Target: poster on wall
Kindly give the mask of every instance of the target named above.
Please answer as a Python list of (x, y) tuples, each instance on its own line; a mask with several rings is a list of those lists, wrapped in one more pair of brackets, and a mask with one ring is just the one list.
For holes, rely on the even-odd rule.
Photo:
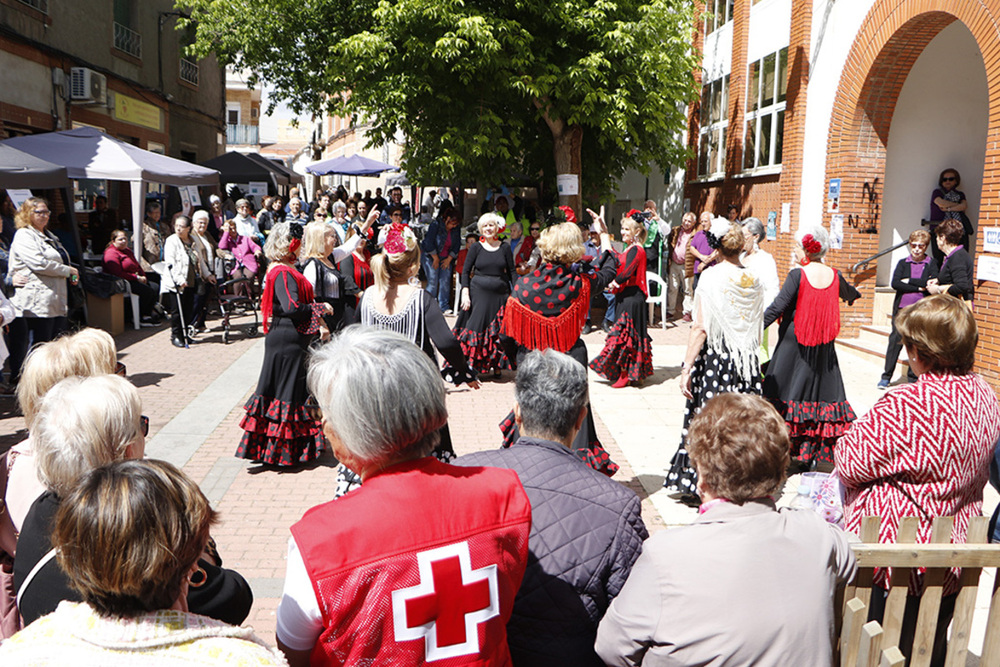
[(843, 238), (844, 216), (841, 214), (835, 214), (831, 216), (830, 231), (830, 249), (843, 249)]
[(787, 203), (782, 203), (781, 208), (780, 229), (781, 233), (790, 233), (790, 210), (791, 204), (786, 202)]
[(839, 213), (839, 202), (841, 194), (841, 178), (831, 178), (829, 183), (828, 198), (828, 212), (833, 213)]
[(777, 212), (771, 210), (768, 214), (768, 218), (766, 230), (766, 236), (767, 240), (776, 240), (777, 236)]
[(579, 176), (576, 174), (557, 174), (557, 190), (559, 196), (570, 196), (579, 194)]
[(1000, 257), (982, 255), (978, 257), (976, 279), (980, 281), (990, 281), (1000, 283)]
[(192, 205), (197, 207), (202, 205), (199, 191), (197, 186), (186, 186), (189, 193), (189, 197)]
[(261, 198), (267, 195), (268, 187), (267, 182), (254, 182), (252, 181), (248, 183), (248, 194), (252, 195), (258, 202)]
[(990, 227), (984, 229), (984, 251), (987, 252), (1000, 253), (1000, 227)]
[(186, 215), (190, 215), (192, 202), (191, 202), (189, 190), (187, 187), (179, 187), (178, 190), (181, 201), (182, 207), (182, 212)]
[(8, 189), (7, 193), (14, 206), (19, 209), (24, 202), (25, 201), (33, 196), (33, 195), (30, 189)]

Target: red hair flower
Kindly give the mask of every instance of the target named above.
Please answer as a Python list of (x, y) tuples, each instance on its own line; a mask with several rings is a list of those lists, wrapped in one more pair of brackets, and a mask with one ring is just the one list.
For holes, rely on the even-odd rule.
[(809, 255), (813, 255), (819, 253), (822, 249), (821, 243), (810, 234), (806, 234), (802, 239), (802, 249)]
[(392, 223), (388, 230), (384, 246), (384, 250), (389, 254), (397, 254), (405, 252), (407, 249), (406, 237), (408, 231), (411, 237), (412, 233), (407, 226), (400, 223)]
[(571, 207), (567, 206), (560, 206), (558, 207), (564, 214), (567, 222), (576, 223), (577, 219), (575, 213)]

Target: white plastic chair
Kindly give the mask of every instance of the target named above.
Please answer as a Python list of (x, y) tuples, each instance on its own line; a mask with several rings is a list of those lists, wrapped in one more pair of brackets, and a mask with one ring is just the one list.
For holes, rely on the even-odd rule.
[[(667, 312), (668, 284), (657, 274), (653, 272), (647, 272), (646, 276), (647, 284), (647, 289), (650, 293), (646, 300), (649, 305), (649, 322), (652, 323), (655, 315), (655, 307), (659, 304), (661, 311), (661, 328), (667, 328)], [(659, 294), (655, 296), (652, 293), (654, 284), (659, 290)]]
[(140, 323), (139, 302), (139, 297), (133, 292), (129, 281), (122, 279), (126, 287), (125, 294), (130, 300), (134, 329), (139, 330), (141, 327)]

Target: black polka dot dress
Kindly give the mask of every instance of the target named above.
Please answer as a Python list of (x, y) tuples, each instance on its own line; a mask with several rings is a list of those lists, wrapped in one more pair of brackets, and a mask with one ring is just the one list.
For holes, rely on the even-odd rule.
[(750, 380), (742, 378), (731, 354), (723, 348), (718, 350), (712, 348), (706, 343), (692, 368), (692, 398), (686, 402), (680, 445), (671, 462), (664, 485), (669, 491), (686, 496), (697, 496), (697, 474), (690, 462), (686, 447), (689, 425), (693, 417), (697, 415), (710, 399), (721, 393), (739, 393), (761, 395), (761, 380), (759, 372), (754, 372)]

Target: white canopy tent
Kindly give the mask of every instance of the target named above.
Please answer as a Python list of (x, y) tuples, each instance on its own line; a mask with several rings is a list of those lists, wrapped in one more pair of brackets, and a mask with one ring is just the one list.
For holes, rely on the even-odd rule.
[(103, 179), (130, 182), (133, 225), (133, 244), (137, 258), (142, 252), (142, 227), (145, 183), (151, 182), (174, 186), (219, 185), (219, 171), (144, 150), (114, 138), (94, 128), (82, 127), (71, 130), (18, 137), (0, 142), (46, 161), (65, 166), (69, 179)]

